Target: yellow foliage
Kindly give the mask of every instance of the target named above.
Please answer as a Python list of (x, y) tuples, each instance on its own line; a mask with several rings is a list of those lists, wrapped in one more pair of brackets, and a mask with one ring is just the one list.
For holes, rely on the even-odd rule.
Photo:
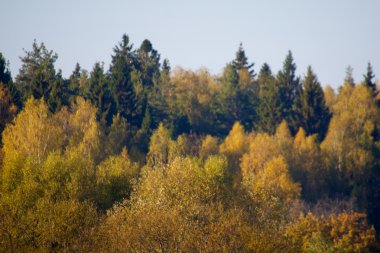
[(3, 133), (3, 138), (5, 158), (5, 163), (7, 163), (9, 158), (10, 158), (16, 154), (32, 159), (33, 162), (38, 163), (42, 163), (43, 161), (50, 152), (61, 149), (64, 143), (64, 135), (62, 126), (52, 119), (51, 115), (44, 100), (35, 100), (32, 98), (26, 102), (25, 107), (17, 116), (14, 121), (14, 124), (8, 126)]
[(250, 173), (255, 173), (260, 170), (264, 168), (267, 162), (277, 155), (278, 155), (280, 151), (277, 142), (272, 137), (265, 133), (258, 133), (249, 144), (249, 152), (243, 155), (240, 166), (243, 177), (247, 176)]
[(274, 196), (285, 202), (289, 203), (294, 200), (300, 198), (300, 186), (298, 183), (294, 183), (290, 176), (287, 165), (283, 157), (274, 158), (267, 163), (264, 169), (257, 172), (256, 174), (252, 175), (251, 191), (254, 193), (263, 191), (268, 193), (272, 196)]
[(294, 223), (288, 225), (286, 232), (286, 236), (290, 238), (294, 246), (296, 251), (305, 252), (309, 252), (312, 242), (318, 234), (319, 239), (324, 241), (324, 247), (328, 249), (329, 252), (361, 252), (375, 241), (375, 233), (374, 228), (369, 226), (366, 220), (366, 214), (354, 212), (352, 213), (343, 212), (338, 214), (333, 214), (327, 217), (323, 217), (319, 218), (309, 212), (306, 216), (302, 214)]
[(149, 151), (147, 155), (147, 163), (148, 167), (152, 167), (153, 166), (167, 163), (169, 158), (169, 147), (171, 140), (172, 142), (169, 131), (164, 127), (162, 123), (160, 123), (159, 127), (155, 130), (151, 137), (149, 147)]
[(231, 130), (228, 135), (220, 146), (219, 150), (220, 154), (224, 155), (228, 158), (231, 168), (234, 172), (238, 170), (238, 166), (240, 162), (240, 159), (243, 155), (248, 149), (247, 135), (245, 134), (243, 126), (238, 122), (236, 122), (233, 126)]
[(206, 135), (206, 136), (202, 141), (201, 145), (199, 149), (199, 156), (201, 159), (205, 159), (211, 155), (215, 155), (217, 154), (219, 149), (218, 142), (217, 138), (214, 137), (210, 135)]

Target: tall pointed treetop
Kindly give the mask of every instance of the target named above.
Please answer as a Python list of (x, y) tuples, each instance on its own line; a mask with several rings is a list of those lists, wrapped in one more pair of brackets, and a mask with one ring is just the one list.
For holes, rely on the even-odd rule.
[(373, 79), (375, 76), (373, 72), (372, 66), (370, 62), (368, 62), (366, 74), (364, 76), (363, 74), (364, 78), (363, 84), (369, 88), (374, 92), (376, 91), (376, 85)]
[(248, 61), (248, 59), (245, 53), (242, 43), (240, 43), (238, 50), (236, 53), (235, 58), (232, 63), (233, 65), (237, 70), (246, 69), (248, 70), (251, 76), (255, 76), (257, 74), (255, 74), (253, 69), (254, 63), (249, 64)]

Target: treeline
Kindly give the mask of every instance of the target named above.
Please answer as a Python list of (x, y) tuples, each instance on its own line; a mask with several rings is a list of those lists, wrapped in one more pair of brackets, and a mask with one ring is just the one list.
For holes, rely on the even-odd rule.
[(111, 65), (106, 71), (103, 63), (96, 63), (89, 73), (78, 65), (67, 80), (55, 68), (56, 54), (37, 42), (21, 59), (23, 64), (16, 78), (12, 78), (5, 59), (0, 54), (0, 129), (2, 133), (0, 163), (0, 250), (7, 252), (297, 252), (354, 252), (379, 250), (376, 231), (380, 231), (380, 177), (379, 106), (372, 68), (369, 63), (362, 82), (356, 84), (352, 77), (352, 69), (348, 67), (346, 77), (337, 94), (328, 86), (324, 91), (310, 66), (302, 79), (296, 75), (296, 65), (290, 50), (284, 61), (283, 68), (275, 75), (267, 63), (255, 74), (253, 63), (249, 62), (241, 44), (234, 60), (228, 63), (220, 75), (214, 76), (204, 69), (195, 72), (178, 68), (171, 71), (168, 59), (161, 62), (160, 55), (148, 40), (144, 40), (139, 48), (135, 49), (125, 34), (113, 50)]

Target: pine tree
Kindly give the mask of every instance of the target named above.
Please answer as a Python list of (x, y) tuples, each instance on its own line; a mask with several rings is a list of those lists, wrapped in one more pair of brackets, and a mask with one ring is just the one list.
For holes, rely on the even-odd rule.
[(44, 98), (46, 102), (48, 100), (51, 87), (54, 83), (56, 78), (56, 73), (55, 69), (54, 64), (58, 57), (57, 54), (52, 51), (47, 50), (43, 42), (39, 46), (36, 41), (34, 41), (32, 51), (28, 51), (24, 50), (26, 54), (25, 56), (20, 58), (22, 62), (22, 66), (18, 75), (16, 78), (18, 88), (24, 100), (32, 96), (37, 99)]
[(299, 118), (299, 122), (294, 123), (298, 128), (302, 127), (308, 135), (317, 134), (320, 141), (323, 139), (327, 130), (328, 125), (330, 118), (330, 112), (325, 103), (324, 94), (323, 90), (315, 75), (312, 70), (310, 65), (307, 70), (307, 73), (303, 81), (303, 87), (301, 92), (300, 103), (301, 101), (298, 111)]
[(362, 76), (364, 77), (364, 79), (363, 84), (372, 90), (372, 91), (375, 96), (376, 92), (376, 83), (372, 81), (375, 76), (373, 72), (372, 66), (370, 62), (368, 62), (366, 74)]

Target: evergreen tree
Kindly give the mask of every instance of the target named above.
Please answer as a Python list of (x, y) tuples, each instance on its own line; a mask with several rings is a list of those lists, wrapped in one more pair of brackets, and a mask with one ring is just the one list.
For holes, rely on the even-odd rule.
[(353, 69), (349, 64), (346, 69), (346, 75), (344, 81), (344, 85), (356, 86), (355, 85), (355, 84), (353, 76)]
[(145, 39), (142, 43), (139, 49), (136, 50), (135, 57), (134, 68), (132, 72), (132, 80), (134, 84), (134, 88), (136, 92), (136, 97), (138, 102), (137, 113), (138, 125), (141, 125), (144, 118), (144, 116), (148, 103), (149, 98), (153, 98), (153, 96), (157, 94), (154, 90), (158, 87), (155, 87), (160, 84), (160, 56), (153, 46), (149, 40)]
[(19, 108), (23, 107), (22, 106), (21, 100), (19, 92), (14, 83), (12, 79), (10, 70), (9, 70), (7, 61), (6, 60), (3, 56), (1, 52), (0, 53), (0, 83), (2, 83), (7, 90), (7, 94), (10, 96), (10, 102), (17, 106)]
[[(292, 122), (294, 103), (298, 99), (299, 93), (298, 91), (300, 87), (300, 81), (298, 77), (296, 77), (296, 65), (293, 58), (291, 50), (287, 55), (283, 64), (283, 69), (279, 72), (277, 76), (277, 80), (279, 88), (279, 94), (281, 102), (281, 114), (282, 118), (288, 122)], [(292, 132), (295, 133), (297, 130), (291, 123), (289, 126)]]
[(78, 96), (80, 93), (80, 86), (81, 72), (81, 68), (79, 64), (80, 63), (77, 63), (74, 70), (70, 76), (69, 81), (68, 89), (69, 93), (69, 99), (70, 103), (74, 101), (76, 96)]
[(240, 43), (239, 47), (234, 60), (232, 63), (233, 67), (238, 70), (245, 69), (247, 69), (252, 77), (256, 76), (253, 69), (254, 63), (249, 64), (248, 61), (248, 59), (245, 53), (242, 43)]
[(160, 72), (160, 62), (159, 64), (160, 56), (158, 53), (153, 47), (149, 40), (145, 39), (136, 53), (136, 60), (135, 65), (136, 69), (140, 72), (141, 76), (141, 80), (144, 87), (152, 87), (154, 82), (154, 78), (157, 78)]
[(373, 72), (372, 66), (370, 62), (368, 62), (366, 74), (362, 76), (365, 78), (364, 79), (363, 84), (372, 90), (372, 91), (375, 96), (376, 92), (376, 84), (373, 80), (373, 79), (375, 76)]
[(6, 60), (1, 52), (0, 53), (0, 82), (4, 84), (8, 84), (11, 80), (11, 74), (8, 67), (8, 62), (7, 64)]
[(20, 91), (24, 100), (32, 96), (37, 99), (44, 98), (47, 102), (51, 88), (51, 86), (55, 84), (56, 74), (54, 64), (58, 57), (57, 54), (52, 51), (47, 50), (43, 42), (39, 46), (36, 41), (34, 41), (32, 51), (28, 51), (24, 50), (26, 54), (25, 56), (20, 58), (22, 62), (22, 66), (18, 75), (16, 78), (18, 88)]
[(84, 91), (85, 98), (89, 100), (92, 104), (96, 106), (97, 110), (97, 116), (98, 120), (104, 124), (108, 125), (108, 126), (112, 124), (112, 120), (115, 110), (115, 104), (109, 86), (107, 78), (104, 72), (103, 64), (97, 62), (94, 67), (90, 75), (90, 80), (89, 78), (88, 85)]
[(138, 105), (134, 87), (131, 78), (131, 73), (135, 59), (132, 50), (133, 45), (129, 45), (129, 37), (124, 34), (120, 43), (114, 49), (114, 54), (112, 57), (112, 61), (110, 69), (110, 76), (112, 91), (113, 96), (116, 103), (117, 113), (118, 113), (127, 120), (127, 122), (133, 126), (138, 126), (137, 109)]
[(47, 100), (47, 104), (50, 111), (54, 112), (58, 111), (64, 106), (69, 105), (69, 94), (68, 81), (63, 79), (62, 74), (60, 69), (57, 74), (55, 79), (51, 85), (50, 91)]
[(164, 59), (162, 66), (161, 75), (163, 75), (170, 76), (171, 66), (170, 68), (170, 63), (168, 59)]
[(323, 139), (327, 130), (328, 125), (330, 117), (330, 113), (325, 103), (324, 94), (323, 90), (315, 75), (312, 70), (311, 66), (308, 66), (307, 73), (303, 81), (303, 88), (301, 92), (300, 102), (301, 101), (298, 111), (299, 119), (300, 121), (294, 124), (299, 128), (302, 127), (308, 135), (317, 134), (320, 141)]
[(238, 86), (239, 80), (239, 76), (233, 64), (227, 64), (224, 70), (223, 75), (221, 80), (222, 86), (218, 92), (216, 104), (212, 107), (216, 116), (216, 124), (219, 128), (219, 134), (226, 135), (231, 128), (235, 121), (237, 121), (239, 116), (238, 109), (238, 104), (236, 103)]
[(280, 101), (278, 92), (278, 87), (276, 86), (275, 79), (270, 68), (268, 64), (264, 63), (261, 69), (258, 77), (259, 95), (258, 117), (258, 121), (256, 127), (258, 130), (274, 134), (277, 126), (281, 121), (281, 114)]

